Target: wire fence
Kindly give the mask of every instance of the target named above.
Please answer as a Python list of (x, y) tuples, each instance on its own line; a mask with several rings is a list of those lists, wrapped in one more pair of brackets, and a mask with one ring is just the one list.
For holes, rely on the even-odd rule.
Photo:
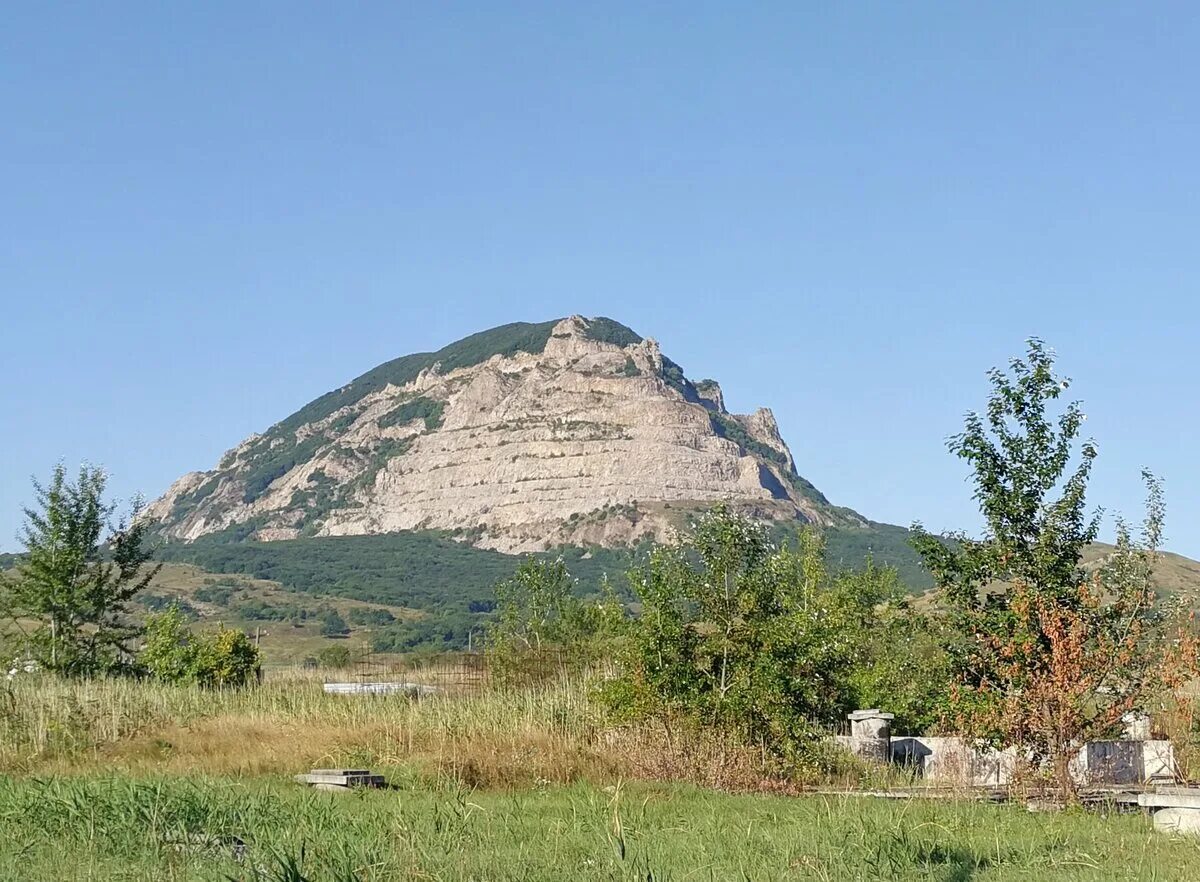
[(433, 687), (446, 692), (467, 692), (481, 690), (500, 683), (544, 681), (570, 671), (578, 670), (580, 666), (573, 654), (560, 649), (532, 650), (498, 658), (485, 651), (463, 651), (409, 656), (381, 655), (364, 646), (352, 654), (348, 665), (334, 670), (308, 668), (323, 679), (329, 681), (368, 683), (403, 683)]

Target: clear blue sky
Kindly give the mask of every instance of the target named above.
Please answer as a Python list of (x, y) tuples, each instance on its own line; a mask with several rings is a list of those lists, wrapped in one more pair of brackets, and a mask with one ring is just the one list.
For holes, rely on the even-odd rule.
[(979, 526), (963, 465), (944, 452), (944, 440), (986, 396), (985, 372), (1039, 334), (1058, 350), (1101, 448), (1092, 501), (1139, 516), (1143, 464), (1167, 480), (1169, 547), (1200, 558), (1196, 340), (1200, 337), (1200, 7), (1191, 3), (706, 4), (255, 4), (8, 4), (0, 13), (0, 463), (0, 549), (12, 549), (31, 475), (86, 458), (109, 468), (115, 493), (157, 495), (181, 472), (211, 467), (226, 448), (381, 361), (508, 321), (603, 313), (653, 337), (693, 375), (720, 378), (732, 409), (772, 406), (804, 474), (835, 500), (880, 520), (942, 529)]

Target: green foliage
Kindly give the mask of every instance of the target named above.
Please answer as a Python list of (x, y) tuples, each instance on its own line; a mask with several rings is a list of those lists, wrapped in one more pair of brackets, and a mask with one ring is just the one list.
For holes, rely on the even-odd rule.
[(1069, 403), (1055, 418), (1049, 411), (1070, 382), (1055, 376), (1053, 354), (1037, 339), (1030, 340), (1025, 358), (1010, 361), (1010, 374), (996, 368), (988, 373), (992, 386), (985, 413), (969, 413), (963, 431), (949, 440), (949, 450), (972, 466), (974, 492), (987, 526), (982, 540), (955, 533), (946, 542), (915, 525), (913, 543), (932, 575), (950, 620), (949, 645), (955, 672), (969, 695), (1000, 701), (1003, 690), (997, 690), (1008, 662), (978, 636), (1019, 640), (1008, 586), (1018, 582), (1040, 600), (1069, 603), (1075, 588), (1083, 582), (1082, 551), (1097, 535), (1098, 517), (1086, 514), (1086, 486), (1097, 450), (1093, 441), (1084, 442), (1072, 467), (1075, 445), (1084, 417), (1078, 402)]
[[(371, 635), (377, 651), (408, 651), (423, 647), (437, 650), (466, 648), (471, 631), (480, 632), (492, 604), (494, 583), (509, 576), (520, 562), (518, 557), (467, 545), (437, 533), (417, 531), (369, 536), (309, 538), (270, 542), (242, 541), (242, 530), (233, 530), (187, 543), (170, 543), (157, 550), (164, 560), (190, 563), (212, 572), (238, 573), (278, 582), (292, 590), (423, 610), (430, 614), (419, 620), (397, 622)], [(634, 560), (635, 551), (616, 549), (564, 547), (537, 557), (561, 556), (578, 579), (577, 590), (584, 595), (599, 591), (606, 577), (619, 578)]]
[(352, 654), (350, 648), (344, 645), (339, 644), (325, 647), (317, 654), (317, 662), (321, 668), (330, 669), (344, 669), (350, 666), (352, 659)]
[(948, 656), (944, 648), (943, 623), (937, 618), (915, 610), (893, 567), (878, 566), (869, 557), (866, 566), (856, 571), (843, 571), (836, 576), (836, 590), (873, 606), (873, 612), (862, 628), (860, 654), (849, 680), (856, 708), (878, 707), (894, 714), (893, 732), (921, 735), (937, 729), (948, 707), (951, 676)]
[(354, 488), (372, 487), (380, 471), (385, 468), (390, 460), (407, 452), (411, 447), (412, 443), (411, 439), (405, 439), (383, 438), (371, 454), (371, 460), (368, 466), (359, 474), (354, 483)]
[(563, 561), (529, 558), (521, 563), (511, 578), (498, 583), (495, 588), (496, 604), (495, 621), (489, 629), (489, 646), (496, 648), (505, 647), (517, 650), (538, 650), (551, 645), (564, 645), (577, 636), (574, 626), (575, 599), (572, 594), (572, 584)]
[(197, 642), (194, 680), (200, 684), (218, 687), (234, 687), (246, 685), (253, 679), (257, 679), (261, 670), (261, 655), (259, 650), (242, 631), (220, 627), (217, 631), (203, 635)]
[(648, 562), (630, 575), (643, 610), (632, 626), (625, 676), (606, 693), (617, 711), (632, 716), (686, 721), (760, 746), (788, 764), (802, 761), (815, 742), (819, 727), (838, 723), (872, 683), (861, 675), (862, 668), (884, 657), (889, 647), (873, 644), (873, 635), (883, 633), (879, 623), (916, 614), (901, 604), (893, 571), (870, 566), (861, 573), (828, 578), (820, 534), (805, 531), (796, 547), (774, 548), (763, 525), (718, 508), (698, 521), (694, 535), (682, 546), (656, 548)]
[(709, 415), (712, 428), (717, 435), (732, 441), (745, 451), (777, 465), (784, 477), (795, 490), (805, 497), (821, 505), (829, 505), (828, 499), (811, 483), (796, 473), (783, 452), (753, 438), (741, 423), (732, 416), (710, 410)]
[(1118, 550), (1091, 580), (1081, 566), (1083, 551), (1096, 537), (1099, 518), (1088, 513), (1085, 493), (1097, 450), (1094, 441), (1076, 442), (1085, 417), (1077, 401), (1051, 413), (1069, 383), (1055, 375), (1053, 353), (1036, 339), (1029, 341), (1025, 357), (1011, 360), (1008, 371), (989, 371), (991, 389), (985, 414), (968, 413), (964, 430), (949, 441), (950, 450), (971, 465), (974, 493), (987, 526), (980, 540), (958, 534), (947, 544), (917, 528), (915, 542), (936, 581), (946, 618), (947, 645), (954, 684), (951, 710), (956, 727), (988, 743), (1021, 745), (1033, 759), (1053, 765), (1060, 788), (1073, 789), (1067, 763), (1087, 737), (1105, 737), (1126, 712), (1139, 711), (1196, 670), (1195, 644), (1182, 628), (1181, 609), (1164, 608), (1154, 592), (1153, 571), (1164, 515), (1160, 485), (1146, 472), (1149, 491), (1144, 542), (1136, 543), (1120, 522)]
[(178, 505), (193, 506), (201, 502), (213, 493), (217, 488), (221, 481), (221, 476), (214, 476), (201, 484), (194, 490), (179, 497), (176, 503)]
[(115, 506), (103, 500), (107, 477), (101, 469), (82, 467), (75, 481), (68, 481), (63, 465), (55, 467), (49, 486), (34, 482), (38, 507), (26, 510), (22, 540), (25, 550), (14, 577), (5, 580), (0, 605), (20, 636), (20, 650), (47, 670), (84, 677), (127, 670), (131, 654), (129, 643), (140, 631), (129, 618), (129, 603), (156, 576), (158, 569), (148, 564), (152, 553), (143, 545), (147, 524), (135, 518), (140, 504), (135, 501), (132, 523), (124, 519), (110, 526)]
[(643, 338), (628, 327), (612, 319), (604, 317), (598, 317), (587, 320), (586, 336), (590, 339), (609, 344), (625, 347), (641, 343)]
[(331, 608), (326, 608), (319, 614), (320, 628), (321, 635), (327, 637), (340, 637), (344, 636), (348, 633), (349, 628), (346, 622), (336, 610)]
[(143, 645), (138, 657), (139, 665), (151, 676), (162, 681), (175, 683), (188, 681), (193, 677), (195, 656), (191, 635), (185, 616), (178, 608), (172, 607), (163, 613), (149, 618), (146, 628)]
[(373, 632), (370, 640), (372, 648), (377, 652), (410, 653), (417, 651), (432, 651), (436, 652), (466, 648), (481, 639), (484, 629), (484, 618), (480, 615), (472, 614), (460, 608), (450, 607), (440, 610), (438, 614), (417, 619), (400, 621)]
[(323, 432), (316, 432), (299, 442), (294, 433), (267, 435), (262, 439), (251, 454), (250, 463), (243, 475), (244, 483), (243, 502), (252, 503), (262, 495), (274, 481), (286, 474), (298, 465), (309, 461), (329, 440)]
[(627, 356), (621, 371), (624, 376), (629, 377), (640, 376), (640, 371), (632, 357)]
[(358, 626), (379, 627), (389, 625), (395, 622), (395, 617), (389, 610), (382, 608), (360, 607), (353, 607), (348, 612), (347, 617), (351, 623)]
[(308, 608), (295, 603), (279, 604), (260, 599), (248, 599), (234, 605), (231, 610), (239, 617), (248, 621), (265, 621), (288, 622), (295, 624), (301, 624), (313, 616), (314, 612)]
[(193, 595), (195, 599), (201, 602), (222, 606), (228, 606), (236, 590), (233, 586), (215, 584), (202, 586), (194, 591)]
[[(244, 540), (244, 530), (237, 528), (188, 543), (169, 543), (156, 552), (163, 560), (193, 564), (211, 572), (236, 573), (277, 581), (289, 589), (319, 595), (340, 596), (373, 603), (419, 609), (429, 614), (419, 620), (397, 622), (371, 637), (378, 651), (407, 651), (423, 647), (438, 650), (464, 648), (472, 630), (480, 631), (492, 604), (494, 584), (512, 574), (521, 558), (472, 546), (431, 531), (411, 531), (370, 536), (318, 537), (268, 542)], [(834, 571), (861, 567), (869, 555), (882, 565), (896, 568), (905, 587), (920, 590), (932, 584), (916, 553), (908, 543), (909, 533), (905, 528), (876, 524), (868, 528), (826, 528), (827, 562)], [(563, 546), (535, 557), (563, 557), (580, 596), (598, 593), (607, 578), (626, 600), (632, 597), (623, 574), (649, 554), (649, 548), (627, 549)], [(772, 540), (776, 545), (797, 541), (795, 524), (772, 524)]]
[[(487, 643), (492, 670), (504, 680), (526, 680), (567, 667), (583, 667), (596, 659), (607, 644), (620, 633), (624, 622), (623, 608), (607, 586), (599, 600), (584, 602), (575, 596), (573, 582), (561, 557), (551, 560), (529, 557), (521, 563), (512, 577), (496, 584), (495, 591), (495, 613), (487, 632)], [(555, 664), (547, 664), (547, 651)]]
[(343, 408), (357, 404), (364, 397), (389, 385), (402, 386), (416, 379), (420, 372), (440, 362), (443, 373), (481, 363), (496, 355), (511, 355), (518, 352), (541, 353), (557, 320), (534, 324), (520, 322), (504, 325), (469, 336), (432, 353), (418, 353), (401, 357), (380, 365), (339, 388), (315, 400), (271, 429), (267, 435), (283, 435), (309, 423), (316, 422)]
[(399, 425), (403, 425), (418, 419), (423, 420), (427, 431), (433, 431), (442, 424), (445, 402), (421, 396), (402, 403), (382, 416), (377, 423), (382, 428), (388, 428)]
[(1083, 549), (1095, 539), (1100, 520), (1086, 511), (1086, 488), (1097, 449), (1093, 441), (1084, 441), (1075, 464), (1071, 462), (1084, 416), (1078, 402), (1069, 403), (1055, 419), (1047, 410), (1070, 384), (1053, 373), (1054, 357), (1040, 340), (1031, 339), (1025, 358), (1010, 361), (1011, 376), (998, 368), (988, 372), (992, 387), (985, 414), (968, 413), (964, 431), (950, 439), (949, 450), (972, 466), (975, 495), (986, 523), (984, 538), (976, 541), (958, 533), (950, 545), (926, 534), (917, 524), (915, 543), (947, 601), (955, 608), (965, 611), (1004, 610), (1006, 592), (986, 589), (990, 584), (1020, 582), (1046, 596), (1065, 595), (1085, 578), (1080, 565)]
[[(898, 580), (903, 589), (910, 592), (921, 592), (933, 586), (933, 580), (912, 543), (913, 534), (908, 528), (871, 522), (867, 527), (826, 527), (822, 531), (826, 546), (826, 561), (829, 568), (834, 571), (862, 568), (867, 560), (896, 571)], [(774, 524), (772, 528), (773, 541), (778, 545), (790, 540), (795, 531), (790, 524)]]
[(699, 398), (694, 387), (685, 375), (682, 367), (678, 364), (665, 356), (662, 356), (662, 377), (668, 386), (679, 392), (687, 401), (698, 402)]
[(188, 620), (194, 620), (199, 617), (199, 613), (194, 606), (184, 598), (174, 595), (150, 593), (142, 593), (136, 598), (136, 602), (146, 609), (152, 612), (160, 612), (175, 606)]
[(193, 633), (188, 629), (184, 615), (177, 607), (152, 617), (147, 624), (144, 643), (137, 662), (150, 676), (163, 682), (196, 684), (214, 688), (243, 686), (258, 677), (261, 666), (260, 651), (242, 632), (224, 628), (202, 633)]

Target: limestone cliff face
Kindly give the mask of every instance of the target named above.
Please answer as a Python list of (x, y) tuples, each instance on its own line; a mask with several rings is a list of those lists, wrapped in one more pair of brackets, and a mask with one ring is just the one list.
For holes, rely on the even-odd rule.
[(795, 464), (769, 409), (745, 417), (728, 414), (716, 383), (694, 387), (651, 339), (643, 339), (614, 321), (574, 316), (551, 324), (508, 326), (462, 341), (437, 353), (398, 359), (325, 396), (261, 435), (253, 436), (228, 453), (214, 471), (184, 475), (148, 510), (170, 538), (190, 540), (224, 529), (266, 540), (312, 535), (354, 535), (416, 529), (452, 530), (466, 542), (506, 551), (539, 550), (563, 543), (617, 545), (647, 537), (666, 538), (683, 510), (727, 500), (769, 515), (831, 524), (847, 519), (795, 472)]

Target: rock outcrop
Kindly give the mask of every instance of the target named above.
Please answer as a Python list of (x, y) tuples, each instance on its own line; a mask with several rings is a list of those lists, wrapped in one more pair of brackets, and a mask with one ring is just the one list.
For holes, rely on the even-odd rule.
[(291, 417), (229, 451), (215, 470), (184, 475), (148, 511), (168, 537), (187, 541), (222, 530), (266, 540), (312, 535), (355, 535), (417, 529), (447, 530), (476, 545), (507, 551), (541, 550), (561, 543), (619, 545), (647, 537), (666, 538), (685, 510), (724, 501), (749, 506), (767, 516), (836, 524), (854, 516), (835, 508), (800, 475), (770, 410), (763, 408), (748, 416), (730, 415), (715, 381), (693, 385), (651, 338), (643, 339), (612, 320), (572, 317), (551, 324), (507, 326), (466, 339), (437, 353), (400, 358), (315, 401)]

